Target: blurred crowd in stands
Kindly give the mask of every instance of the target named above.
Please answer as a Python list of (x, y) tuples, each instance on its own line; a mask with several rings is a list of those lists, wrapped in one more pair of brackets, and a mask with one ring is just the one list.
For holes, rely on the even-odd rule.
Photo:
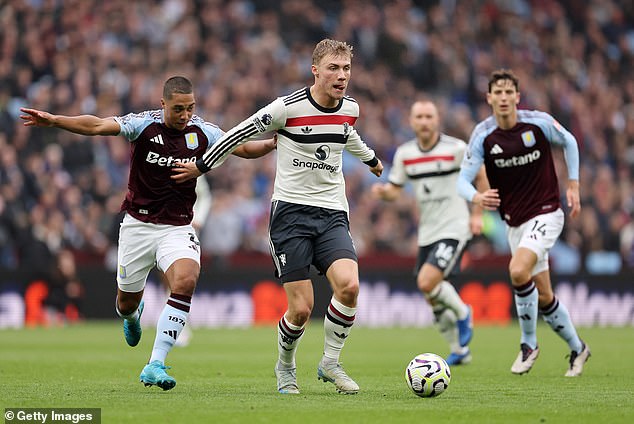
[[(163, 81), (171, 75), (187, 75), (195, 84), (197, 114), (227, 130), (275, 98), (312, 83), (311, 56), (315, 43), (325, 37), (349, 41), (354, 47), (352, 79), (348, 91), (360, 104), (361, 115), (356, 128), (387, 166), (397, 146), (413, 137), (408, 125), (409, 106), (421, 95), (433, 97), (439, 103), (445, 133), (467, 140), (476, 122), (491, 114), (485, 99), (489, 72), (500, 67), (512, 68), (520, 78), (521, 108), (549, 111), (578, 138), (581, 155), (582, 214), (576, 221), (568, 219), (561, 239), (551, 254), (555, 271), (609, 273), (632, 271), (634, 267), (634, 22), (634, 3), (630, 0), (483, 0), (479, 1), (351, 0), (135, 0), (5, 0), (0, 3), (0, 269), (53, 271), (61, 287), (76, 292), (76, 266), (68, 261), (104, 260), (117, 242), (120, 204), (127, 189), (129, 146), (123, 137), (85, 137), (58, 130), (23, 127), (18, 108), (26, 106), (66, 115), (92, 114), (104, 117), (160, 108)], [(231, 157), (225, 165), (205, 175), (214, 194), (211, 209), (200, 234), (204, 254), (223, 258), (236, 252), (268, 252), (268, 215), (275, 168), (275, 153), (255, 161)], [(383, 254), (414, 255), (416, 251), (416, 202), (411, 195), (389, 205), (370, 198), (369, 185), (376, 180), (358, 160), (344, 160), (353, 234), (359, 255)], [(476, 238), (468, 253), (473, 260), (509, 253), (502, 224), (497, 214), (486, 214), (485, 236)], [(556, 165), (565, 184), (566, 168), (559, 150)]]

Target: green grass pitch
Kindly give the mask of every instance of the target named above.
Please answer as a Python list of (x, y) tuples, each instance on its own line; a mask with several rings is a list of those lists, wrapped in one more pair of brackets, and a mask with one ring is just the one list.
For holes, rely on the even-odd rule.
[(412, 357), (427, 351), (446, 356), (448, 348), (434, 328), (353, 329), (341, 358), (346, 369), (362, 388), (357, 396), (337, 395), (333, 385), (316, 380), (316, 369), (323, 347), (322, 322), (315, 322), (307, 330), (298, 350), (298, 378), (301, 394), (293, 396), (277, 394), (273, 369), (277, 351), (275, 327), (240, 329), (195, 329), (190, 347), (172, 349), (167, 362), (178, 384), (173, 390), (165, 392), (155, 387), (146, 388), (137, 379), (149, 355), (155, 331), (146, 329), (139, 346), (130, 349), (124, 342), (120, 322), (82, 324), (61, 328), (10, 330), (0, 330), (0, 409), (17, 407), (81, 407), (102, 408), (103, 423), (423, 423), (634, 423), (634, 332), (632, 328), (582, 328), (579, 332), (591, 347), (592, 355), (581, 378), (565, 378), (567, 346), (543, 323), (538, 328), (541, 354), (532, 371), (524, 376), (511, 375), (509, 368), (519, 349), (519, 331), (517, 326), (501, 327), (476, 326), (472, 348), (474, 359), (471, 365), (452, 367), (452, 381), (447, 391), (437, 398), (421, 399), (410, 392), (404, 380), (404, 368)]

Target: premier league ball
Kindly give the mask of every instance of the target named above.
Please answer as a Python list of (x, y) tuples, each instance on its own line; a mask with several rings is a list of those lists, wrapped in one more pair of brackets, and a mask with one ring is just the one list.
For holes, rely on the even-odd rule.
[(412, 359), (406, 368), (405, 373), (405, 378), (408, 386), (417, 396), (424, 397), (434, 397), (439, 395), (445, 391), (450, 383), (451, 375), (449, 366), (442, 357), (432, 353), (423, 353)]

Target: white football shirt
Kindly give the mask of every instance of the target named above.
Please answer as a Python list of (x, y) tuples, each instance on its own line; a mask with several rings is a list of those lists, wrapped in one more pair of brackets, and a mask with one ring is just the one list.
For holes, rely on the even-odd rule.
[(393, 164), (389, 176), (389, 182), (400, 187), (411, 181), (418, 202), (420, 214), (418, 232), (418, 241), (420, 246), (425, 246), (445, 238), (461, 240), (466, 240), (472, 238), (469, 226), (469, 213), (467, 202), (458, 195), (456, 185), (460, 167), (467, 144), (459, 139), (441, 134), (438, 142), (430, 149), (426, 151), (421, 149), (416, 139), (410, 141), (398, 147), (393, 160)]
[(345, 195), (345, 182), (342, 170), (342, 161), (344, 149), (364, 162), (372, 161), (375, 157), (375, 152), (366, 145), (354, 128), (359, 112), (358, 104), (350, 96), (345, 96), (336, 108), (324, 108), (317, 104), (310, 94), (310, 88), (306, 87), (287, 96), (278, 98), (230, 130), (207, 151), (201, 161), (207, 169), (218, 167), (231, 152), (240, 145), (264, 132), (277, 131), (278, 136), (277, 151), (277, 169), (272, 199), (294, 203), (345, 211), (349, 211), (348, 203)]

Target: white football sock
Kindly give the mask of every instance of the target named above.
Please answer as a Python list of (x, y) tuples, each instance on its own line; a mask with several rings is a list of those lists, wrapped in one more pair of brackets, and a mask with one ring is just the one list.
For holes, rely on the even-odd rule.
[(304, 333), (304, 327), (295, 325), (289, 322), (284, 314), (278, 323), (278, 360), (282, 368), (292, 369), (296, 367), (295, 358), (296, 351), (300, 341)]
[(435, 304), (441, 304), (452, 310), (455, 314), (458, 320), (462, 320), (466, 318), (469, 311), (467, 306), (460, 297), (452, 284), (445, 280), (440, 283), (429, 293), (424, 295)]
[(457, 318), (455, 314), (451, 309), (447, 308), (443, 305), (433, 305), (434, 321), (436, 327), (445, 340), (448, 342), (451, 353), (464, 354), (468, 351), (468, 346), (462, 347), (459, 342), (457, 325), (456, 324)]
[(349, 334), (355, 318), (356, 308), (348, 307), (336, 300), (333, 296), (327, 309), (324, 321), (325, 342), (324, 343), (324, 359), (328, 362), (339, 362), (340, 353)]

